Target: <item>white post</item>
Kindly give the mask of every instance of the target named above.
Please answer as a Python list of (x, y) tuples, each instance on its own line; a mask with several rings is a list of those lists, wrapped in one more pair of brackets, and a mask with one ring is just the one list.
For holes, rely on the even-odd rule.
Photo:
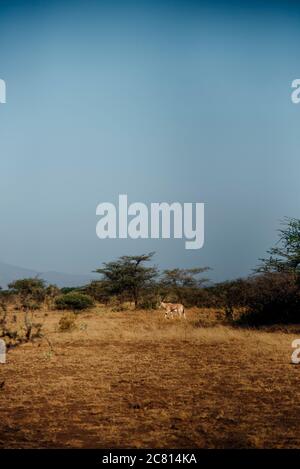
[(6, 362), (6, 344), (4, 340), (2, 339), (0, 339), (0, 364), (5, 364)]

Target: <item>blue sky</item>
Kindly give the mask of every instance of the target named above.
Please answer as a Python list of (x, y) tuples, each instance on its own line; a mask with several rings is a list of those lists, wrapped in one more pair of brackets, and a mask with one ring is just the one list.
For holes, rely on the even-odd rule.
[[(213, 8), (209, 2), (86, 2), (82, 1), (22, 2), (1, 2), (0, 29), (0, 77), (7, 83), (7, 104), (0, 106), (0, 260), (41, 271), (54, 270), (78, 273), (90, 272), (102, 263), (120, 255), (156, 251), (156, 263), (162, 268), (202, 266), (212, 266), (211, 278), (217, 280), (247, 275), (276, 239), (276, 231), (283, 216), (299, 217), (300, 186), (299, 182), (300, 162), (299, 155), (300, 105), (292, 105), (290, 97), (292, 80), (300, 77), (299, 47), (300, 39), (300, 8), (288, 2), (216, 2)], [(96, 236), (96, 206), (101, 202), (117, 202), (118, 194), (128, 194), (129, 202), (205, 202), (205, 246), (199, 251), (186, 251), (182, 240), (99, 240)]]

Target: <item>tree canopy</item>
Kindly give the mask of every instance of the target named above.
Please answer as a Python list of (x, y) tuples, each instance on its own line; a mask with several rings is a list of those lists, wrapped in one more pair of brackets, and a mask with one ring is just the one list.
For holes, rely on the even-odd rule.
[(145, 263), (151, 261), (154, 254), (152, 251), (151, 253), (134, 256), (123, 256), (116, 260), (102, 264), (104, 266), (94, 271), (102, 275), (103, 285), (108, 294), (122, 298), (127, 297), (129, 300), (134, 301), (135, 307), (137, 307), (141, 297), (142, 291), (151, 285), (158, 274), (157, 268), (154, 266), (146, 266)]
[(273, 272), (300, 273), (300, 219), (286, 217), (281, 223), (282, 228), (278, 230), (279, 235), (279, 239), (276, 245), (267, 251), (270, 257), (259, 259), (262, 263), (254, 270), (260, 273), (267, 272)]

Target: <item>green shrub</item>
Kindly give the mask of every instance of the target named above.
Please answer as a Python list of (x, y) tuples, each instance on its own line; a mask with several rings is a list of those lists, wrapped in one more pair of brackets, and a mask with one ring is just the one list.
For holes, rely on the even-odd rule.
[(138, 305), (139, 308), (142, 309), (149, 310), (153, 310), (157, 309), (160, 303), (158, 296), (155, 294), (147, 294), (143, 296), (142, 297)]
[(247, 293), (246, 304), (246, 311), (239, 321), (241, 323), (257, 326), (262, 325), (284, 323), (299, 323), (300, 319), (300, 288), (299, 279), (295, 274), (283, 273), (266, 273), (251, 280)]
[(79, 311), (91, 308), (94, 304), (94, 300), (88, 295), (77, 292), (72, 292), (61, 295), (56, 298), (55, 302), (56, 308), (62, 310), (66, 310)]

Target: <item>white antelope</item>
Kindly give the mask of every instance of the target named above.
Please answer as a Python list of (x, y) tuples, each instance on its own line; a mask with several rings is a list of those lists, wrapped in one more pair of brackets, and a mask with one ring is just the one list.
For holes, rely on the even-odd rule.
[(171, 318), (174, 319), (175, 315), (178, 315), (179, 318), (183, 318), (186, 319), (186, 316), (184, 306), (181, 304), (169, 303), (161, 302), (160, 305), (165, 311), (165, 318), (167, 319)]

